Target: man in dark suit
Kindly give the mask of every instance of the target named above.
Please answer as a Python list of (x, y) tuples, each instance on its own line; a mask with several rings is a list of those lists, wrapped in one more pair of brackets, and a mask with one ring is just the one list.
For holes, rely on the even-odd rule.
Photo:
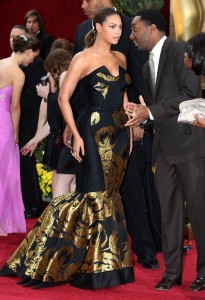
[[(127, 169), (124, 182), (121, 191), (123, 203), (127, 219), (128, 228), (132, 239), (132, 248), (137, 256), (137, 261), (143, 265), (143, 267), (154, 270), (159, 268), (158, 260), (155, 258), (156, 248), (161, 248), (161, 232), (160, 215), (160, 210), (154, 187), (150, 188), (150, 183), (148, 178), (148, 192), (145, 192), (144, 188), (143, 177), (146, 169), (145, 154), (143, 144), (141, 140), (142, 136), (141, 129), (137, 129), (138, 141), (134, 142), (134, 148), (128, 163)], [(129, 37), (131, 30), (131, 19), (124, 15), (122, 15), (123, 31), (121, 38), (118, 44), (113, 46), (113, 50), (119, 51), (125, 54), (127, 58), (127, 68), (132, 77), (133, 83), (128, 92), (129, 100), (136, 102), (139, 96), (142, 92), (142, 68), (145, 62), (148, 58), (148, 52), (140, 53), (130, 40)], [(85, 14), (89, 19), (80, 24), (77, 29), (75, 36), (74, 49), (74, 54), (83, 50), (85, 46), (84, 41), (85, 36), (92, 28), (92, 18), (96, 11), (104, 7), (112, 7), (112, 1), (108, 0), (95, 0), (89, 1), (83, 0), (81, 6)], [(72, 101), (75, 110), (78, 111), (78, 108), (75, 103), (79, 103), (79, 97), (74, 95), (77, 101)], [(150, 137), (150, 132), (144, 137), (147, 141)], [(151, 168), (148, 176), (152, 177)], [(146, 201), (150, 201), (150, 205), (147, 205)], [(149, 212), (153, 216), (150, 218)], [(149, 209), (150, 207), (154, 207), (154, 209)], [(81, 108), (83, 99), (81, 101)], [(153, 219), (157, 216), (155, 220)]]
[[(37, 94), (36, 90), (36, 86), (40, 81), (41, 77), (46, 75), (44, 67), (44, 62), (42, 58), (36, 57), (33, 62), (27, 67), (21, 67), (25, 75), (25, 83), (22, 91), (21, 98), (21, 112), (19, 128), (19, 145), (20, 149), (32, 138), (33, 138), (36, 132), (39, 114), (40, 104), (42, 99)], [(20, 161), (21, 183), (23, 200), (25, 208), (25, 218), (31, 218), (39, 216), (42, 211), (42, 195), (40, 190), (38, 177), (36, 169), (36, 162), (35, 155), (30, 156), (28, 153), (26, 156), (20, 155)]]
[(144, 66), (144, 97), (148, 108), (141, 97), (141, 104), (129, 103), (126, 109), (132, 115), (132, 119), (126, 125), (138, 126), (149, 118), (153, 120), (155, 133), (153, 145), (153, 154), (156, 165), (156, 183), (161, 207), (162, 217), (162, 247), (166, 269), (162, 279), (156, 286), (155, 289), (160, 290), (166, 290), (181, 284), (182, 272), (183, 242), (184, 212), (184, 201), (187, 202), (189, 216), (195, 236), (198, 255), (197, 264), (197, 278), (191, 285), (191, 290), (196, 291), (205, 289), (205, 196), (205, 186), (204, 182), (205, 174), (205, 130), (186, 124), (182, 124), (177, 122), (179, 111), (179, 104), (183, 101), (190, 99), (201, 97), (200, 79), (193, 71), (185, 68), (184, 63), (184, 54), (185, 50), (184, 43), (180, 42), (174, 42), (170, 38), (165, 36), (165, 21), (162, 15), (158, 12), (154, 10), (146, 10), (141, 12), (133, 19), (131, 38), (139, 50), (148, 50), (150, 53), (150, 59)]
[(48, 54), (50, 50), (50, 48), (54, 40), (52, 36), (51, 36), (46, 33), (45, 32), (43, 28), (43, 19), (39, 11), (35, 9), (32, 9), (27, 12), (24, 18), (24, 24), (27, 29), (29, 32), (30, 33), (36, 35), (36, 36), (41, 42), (41, 49), (39, 54), (40, 58), (41, 56), (44, 60)]

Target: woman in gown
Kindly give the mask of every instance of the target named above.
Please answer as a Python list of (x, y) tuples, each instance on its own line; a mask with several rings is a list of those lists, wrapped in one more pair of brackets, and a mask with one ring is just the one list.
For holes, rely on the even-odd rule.
[[(128, 119), (123, 109), (123, 103), (128, 101), (126, 91), (130, 83), (130, 78), (126, 71), (126, 62), (123, 53), (110, 50), (111, 44), (116, 44), (120, 38), (122, 31), (122, 23), (119, 13), (112, 8), (104, 8), (97, 13), (93, 20), (94, 28), (88, 35), (86, 39), (87, 49), (77, 54), (72, 60), (63, 82), (59, 96), (59, 104), (65, 120), (73, 135), (73, 154), (76, 159), (77, 179), (76, 192), (54, 198), (45, 210), (31, 231), (8, 261), (1, 271), (1, 275), (12, 275), (16, 274), (23, 279), (24, 286), (35, 285), (35, 288), (68, 282), (75, 287), (87, 289), (94, 289), (123, 284), (134, 281), (131, 252), (127, 234), (125, 216), (119, 190), (125, 170), (128, 157), (131, 150), (130, 132), (124, 125)], [(87, 102), (87, 106), (79, 116), (76, 125), (75, 123), (69, 101), (78, 82), (80, 83), (81, 95)]]
[(0, 159), (1, 163), (0, 172), (0, 235), (6, 235), (9, 233), (22, 232), (26, 232), (26, 225), (24, 215), (24, 208), (22, 198), (20, 182), (20, 171), (18, 139), (18, 135), (20, 111), (20, 97), (24, 82), (24, 74), (18, 65), (28, 66), (33, 61), (34, 57), (38, 55), (40, 47), (38, 40), (30, 35), (21, 35), (14, 38), (13, 43), (13, 49), (14, 51), (11, 57), (0, 60), (0, 112), (1, 116), (0, 127)]

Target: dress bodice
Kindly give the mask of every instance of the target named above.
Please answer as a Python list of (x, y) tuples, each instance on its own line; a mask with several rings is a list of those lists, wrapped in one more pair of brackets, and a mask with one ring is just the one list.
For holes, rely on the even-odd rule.
[(129, 75), (125, 69), (119, 66), (119, 72), (118, 76), (113, 76), (109, 71), (106, 66), (101, 66), (93, 71), (82, 79), (81, 78), (80, 87), (81, 98), (91, 110), (104, 110), (115, 109), (121, 107), (123, 102), (123, 98), (125, 90), (129, 87), (131, 83), (131, 79)]
[(0, 111), (6, 111), (10, 112), (10, 108), (12, 92), (12, 86), (6, 86), (8, 87), (0, 88)]

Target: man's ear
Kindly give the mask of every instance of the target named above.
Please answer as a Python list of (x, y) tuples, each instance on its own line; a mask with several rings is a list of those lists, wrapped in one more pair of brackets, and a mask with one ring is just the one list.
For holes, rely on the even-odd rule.
[(151, 31), (155, 31), (157, 28), (155, 24), (152, 24), (150, 25)]

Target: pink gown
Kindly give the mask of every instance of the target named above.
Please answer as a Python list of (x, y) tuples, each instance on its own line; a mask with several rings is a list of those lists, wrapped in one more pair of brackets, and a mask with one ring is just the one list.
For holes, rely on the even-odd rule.
[(9, 233), (26, 232), (26, 224), (24, 214), (24, 208), (21, 191), (20, 174), (20, 160), (19, 147), (15, 144), (14, 137), (11, 115), (10, 108), (12, 93), (12, 86), (8, 86), (0, 89), (0, 235), (6, 235)]

